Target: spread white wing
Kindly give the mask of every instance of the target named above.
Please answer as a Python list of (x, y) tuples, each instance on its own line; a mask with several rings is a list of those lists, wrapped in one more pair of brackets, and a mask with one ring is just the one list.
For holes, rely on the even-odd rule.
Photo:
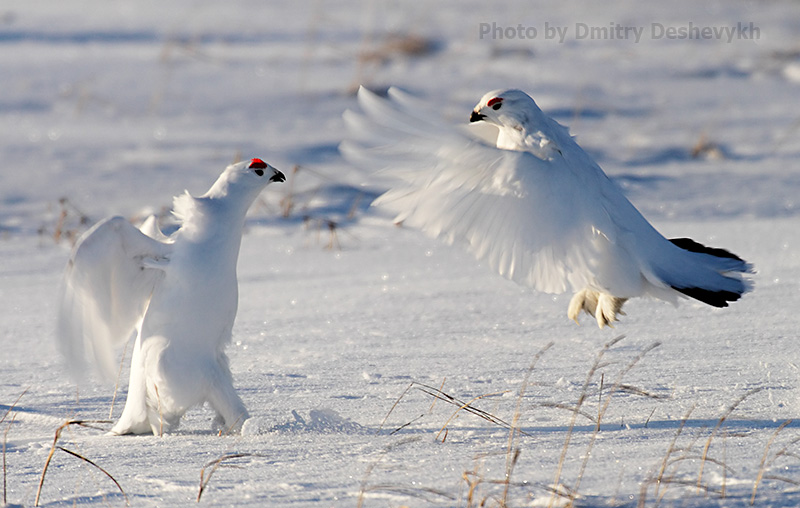
[(84, 234), (74, 248), (66, 269), (62, 286), (57, 328), (59, 345), (74, 370), (81, 374), (88, 360), (99, 367), (104, 374), (109, 375), (114, 371), (114, 348), (130, 338), (146, 309), (152, 292), (164, 275), (164, 270), (173, 246), (150, 238), (121, 217), (113, 217), (100, 222)]
[(345, 119), (352, 139), (342, 144), (342, 154), (356, 162), (403, 180), (374, 202), (397, 213), (396, 220), (449, 242), (464, 242), (477, 257), (508, 278), (541, 291), (554, 293), (585, 288), (623, 298), (647, 295), (675, 302), (678, 296), (688, 296), (722, 308), (752, 287), (742, 276), (753, 268), (740, 258), (721, 249), (709, 248), (687, 239), (668, 240), (658, 233), (561, 125), (533, 110), (539, 117), (528, 119), (533, 148), (529, 151), (504, 150), (489, 145), (466, 132), (426, 116), (428, 106), (392, 88), (386, 101), (363, 89), (357, 95), (364, 114), (346, 112)]
[(596, 165), (576, 169), (568, 158), (576, 154), (562, 154), (556, 149), (552, 158), (542, 159), (531, 153), (497, 149), (456, 128), (421, 114), (427, 107), (392, 88), (386, 101), (363, 89), (358, 96), (363, 115), (349, 111), (344, 115), (351, 138), (341, 146), (344, 155), (353, 162), (374, 168), (382, 168), (391, 175), (402, 179), (403, 183), (385, 193), (374, 203), (397, 213), (396, 220), (451, 242), (464, 242), (473, 253), (507, 278), (546, 292), (559, 293), (571, 288), (579, 289), (593, 283), (599, 269), (598, 263), (620, 230), (605, 208), (609, 200), (623, 200), (623, 214), (634, 213), (633, 222), (645, 221)]

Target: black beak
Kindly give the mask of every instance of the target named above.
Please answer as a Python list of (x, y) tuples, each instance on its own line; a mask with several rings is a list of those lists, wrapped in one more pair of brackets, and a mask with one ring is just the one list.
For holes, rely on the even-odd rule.
[(470, 122), (474, 122), (481, 121), (485, 119), (486, 115), (481, 114), (476, 111), (472, 111), (470, 118)]
[(275, 173), (270, 179), (271, 182), (285, 182), (286, 179), (284, 175), (281, 171), (276, 170)]

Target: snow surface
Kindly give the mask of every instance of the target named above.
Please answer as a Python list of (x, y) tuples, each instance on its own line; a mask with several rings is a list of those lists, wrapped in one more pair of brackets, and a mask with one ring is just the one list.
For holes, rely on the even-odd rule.
[[(215, 470), (199, 502), (217, 506), (457, 506), (479, 505), (547, 506), (557, 474), (562, 489), (577, 488), (579, 506), (748, 506), (756, 484), (756, 506), (800, 505), (800, 423), (788, 423), (800, 410), (800, 316), (800, 108), (797, 70), (800, 65), (800, 4), (786, 0), (646, 3), (623, 0), (548, 5), (451, 0), (426, 8), (407, 2), (277, 2), (13, 0), (0, 5), (0, 346), (0, 426), (5, 446), (4, 497), (10, 505), (32, 505), (56, 429), (68, 419), (108, 420), (114, 387), (100, 380), (74, 388), (54, 348), (54, 300), (72, 236), (111, 213), (136, 219), (169, 206), (173, 194), (205, 191), (224, 165), (238, 158), (261, 157), (284, 171), (291, 182), (270, 187), (250, 213), (239, 262), (240, 304), (230, 355), (235, 382), (253, 417), (242, 436), (217, 436), (211, 432), (208, 408), (190, 410), (177, 433), (161, 437), (109, 437), (99, 430), (68, 426), (57, 443), (102, 467), (117, 480), (134, 506), (194, 505), (204, 465), (234, 453)], [(738, 253), (757, 267), (755, 291), (722, 311), (688, 301), (676, 308), (653, 300), (631, 301), (617, 329), (600, 331), (587, 320), (579, 328), (565, 317), (569, 297), (534, 293), (504, 280), (460, 250), (392, 225), (390, 216), (367, 206), (390, 182), (348, 166), (336, 152), (343, 135), (342, 111), (356, 106), (352, 92), (361, 83), (380, 91), (393, 84), (422, 97), (453, 122), (465, 122), (474, 104), (488, 89), (522, 87), (570, 130), (656, 227), (668, 236), (685, 236)], [(126, 501), (109, 478), (87, 463), (57, 449), (46, 474), (40, 505), (123, 505)], [(685, 26), (690, 22), (704, 27), (753, 22), (761, 30), (759, 40), (576, 39), (575, 25)], [(463, 410), (420, 390), (434, 388), (508, 423), (518, 417), (520, 430), (509, 453), (509, 429)], [(479, 38), (480, 23), (539, 28), (534, 40)], [(571, 29), (562, 43), (542, 37), (545, 22)], [(507, 492), (502, 481), (517, 449)], [(114, 418), (123, 409), (124, 389), (114, 405)], [(702, 140), (707, 148), (696, 158), (691, 152)], [(654, 484), (666, 459), (663, 483)], [(580, 415), (571, 411), (583, 397)]]

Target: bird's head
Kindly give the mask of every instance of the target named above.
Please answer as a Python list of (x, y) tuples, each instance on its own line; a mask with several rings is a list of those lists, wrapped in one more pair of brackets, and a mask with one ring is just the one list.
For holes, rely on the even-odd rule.
[(284, 182), (286, 179), (283, 173), (269, 164), (258, 158), (254, 158), (247, 161), (241, 162), (228, 167), (237, 178), (248, 178), (252, 180), (265, 185), (274, 182)]
[(285, 182), (285, 177), (282, 172), (258, 158), (248, 160), (229, 165), (208, 192), (207, 196), (222, 197), (235, 194), (241, 196), (249, 196), (249, 201), (253, 200), (263, 188), (273, 182)]
[(549, 138), (550, 122), (532, 98), (524, 92), (516, 89), (496, 90), (485, 94), (473, 110), (470, 117), (470, 122), (477, 122), (482, 121), (498, 127), (499, 131), (496, 144), (498, 148), (512, 150), (530, 150), (532, 146), (539, 146), (543, 138)]
[(517, 128), (521, 125), (527, 124), (533, 113), (540, 110), (533, 99), (523, 91), (514, 89), (492, 91), (485, 94), (473, 110), (470, 117), (470, 122), (484, 121), (502, 128), (506, 127)]

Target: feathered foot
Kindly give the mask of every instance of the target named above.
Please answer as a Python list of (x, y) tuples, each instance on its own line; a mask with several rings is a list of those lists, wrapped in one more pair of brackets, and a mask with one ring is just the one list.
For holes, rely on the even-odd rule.
[(621, 308), (628, 299), (615, 297), (609, 294), (597, 292), (587, 288), (576, 293), (572, 298), (568, 307), (568, 317), (579, 324), (578, 317), (582, 309), (588, 314), (595, 317), (598, 325), (601, 329), (605, 326), (613, 327), (613, 322), (618, 321), (617, 315), (625, 315)]

